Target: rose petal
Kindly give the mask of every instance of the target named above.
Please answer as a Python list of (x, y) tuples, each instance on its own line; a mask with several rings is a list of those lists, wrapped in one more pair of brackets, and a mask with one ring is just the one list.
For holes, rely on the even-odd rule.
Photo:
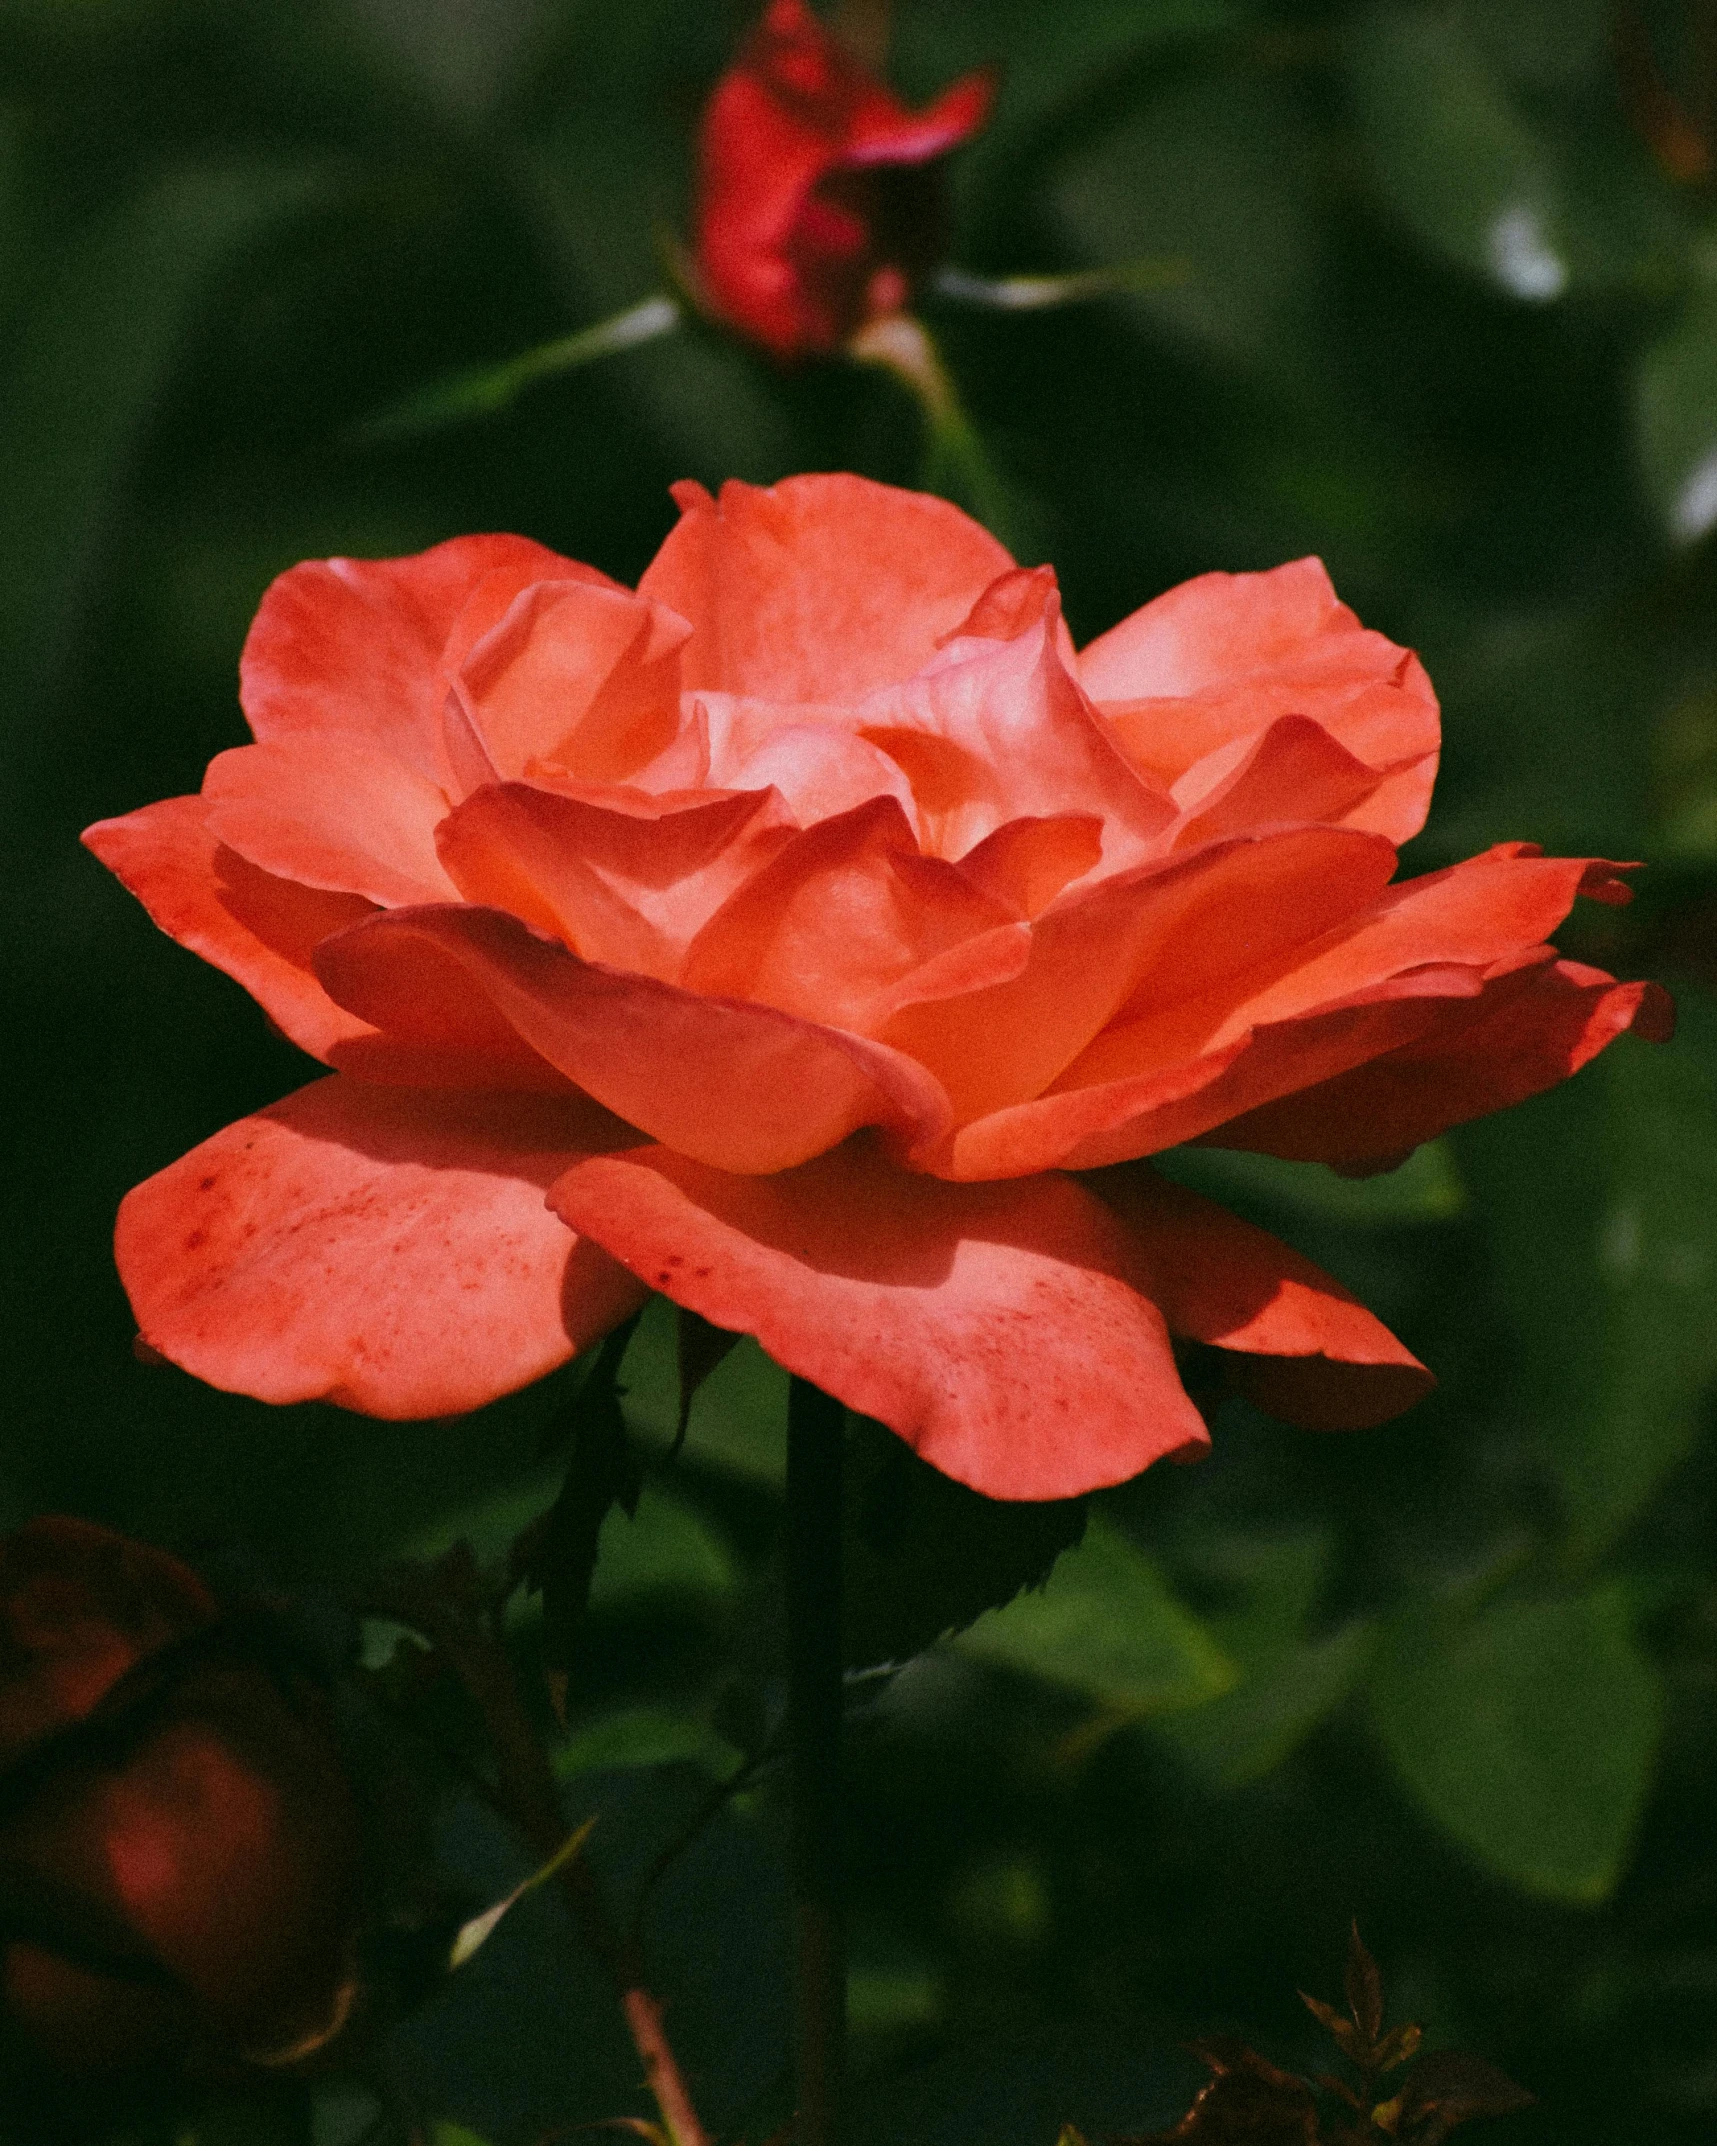
[(595, 567), (557, 555), (525, 540), (510, 539), (516, 550), (500, 556), (471, 586), (450, 625), (440, 657), (441, 670), (448, 679), (457, 677), (475, 650), (500, 628), (521, 595), (544, 582), (560, 589), (573, 585), (620, 595), (633, 602), (631, 592)]
[(1433, 968), (1473, 971), (1475, 975), (1535, 954), (1589, 881), (1605, 882), (1616, 868), (1587, 860), (1542, 858), (1527, 844), (1508, 844), (1440, 872), (1389, 887), (1321, 933), (1309, 930), (1286, 948), (1259, 949), (1260, 958), (1190, 993), (1173, 990), (1154, 970), (1144, 973), (1133, 1001), (1057, 1082), (1069, 1087), (1133, 1078), (1222, 1047), (1258, 1029), (1288, 1023), (1378, 992), (1394, 978)]
[(767, 790), (701, 799), (645, 815), (512, 783), (483, 790), (462, 804), (441, 829), (439, 843), (451, 877), (467, 900), (503, 909), (585, 957), (669, 980), (677, 978), (686, 949), (713, 913), (792, 839), (795, 832), (776, 793)]
[(961, 870), (1026, 918), (1036, 917), (1073, 881), (1093, 870), (1101, 859), (1101, 820), (1093, 815), (1065, 814), (1025, 817), (1003, 823), (959, 859)]
[(917, 671), (1011, 560), (1000, 544), (972, 520), (942, 500), (839, 473), (793, 477), (767, 490), (729, 481), (716, 501), (694, 484), (675, 487), (683, 517), (641, 580), (638, 592), (690, 620), (694, 632), (682, 656), (684, 684), (773, 700), (848, 702)]
[[(410, 931), (406, 923), (392, 959), (369, 962), (363, 969), (360, 990), (348, 992), (373, 1028), (330, 1049), (328, 1061), (341, 1071), (367, 1081), (411, 1087), (454, 1088), (567, 1095), (577, 1084), (532, 1048), (481, 989), (474, 989), (468, 965), (433, 939)], [(344, 960), (337, 939), (324, 957), (332, 972)], [(391, 912), (405, 919), (418, 912)]]
[(687, 989), (714, 996), (753, 1000), (863, 1034), (868, 1032), (894, 987), (914, 971), (1000, 925), (1011, 924), (1007, 908), (951, 863), (921, 854), (905, 816), (894, 798), (881, 798), (797, 834), (714, 915), (689, 950), (681, 979)]
[(1336, 598), (1320, 560), (1303, 559), (1263, 574), (1207, 574), (1169, 591), (1090, 644), (1079, 659), (1079, 676), (1132, 763), (1157, 781), (1173, 785), (1202, 758), (1292, 713), (1312, 718), (1355, 757), (1376, 769), (1395, 769), (1353, 823), (1402, 843), (1422, 826), (1435, 775), (1440, 732), (1436, 698), (1417, 658), (1365, 628)]
[(1099, 1172), (1086, 1180), (1123, 1219), (1144, 1263), (1150, 1293), (1163, 1310), (1171, 1333), (1236, 1353), (1247, 1360), (1232, 1367), (1240, 1388), (1266, 1412), (1311, 1429), (1367, 1428), (1400, 1414), (1430, 1391), (1436, 1380), (1371, 1313), (1333, 1279), (1271, 1235), (1141, 1165)]
[(543, 1192), (573, 1157), (633, 1136), (583, 1099), (482, 1098), (375, 1089), (335, 1075), (225, 1129), (131, 1192), (120, 1208), (115, 1254), (145, 1342), (207, 1383), (276, 1403), (318, 1398), (388, 1419), (439, 1416), (473, 1409), (556, 1368), (638, 1306), (644, 1292), (592, 1245), (575, 1244), (543, 1204)]
[(712, 309), (783, 357), (834, 346), (852, 324), (810, 265), (794, 257), (807, 222), (840, 220), (835, 257), (858, 255), (861, 272), (878, 234), (817, 189), (839, 173), (875, 166), (913, 167), (944, 154), (985, 123), (995, 87), (989, 74), (970, 75), (949, 88), (924, 112), (912, 113), (871, 77), (802, 0), (770, 0), (762, 19), (711, 95), (699, 129), (696, 250), (700, 283)]
[(208, 825), (213, 836), (265, 871), (308, 887), (363, 896), (368, 902), (388, 906), (447, 900), (457, 893), (437, 858), (434, 833), (449, 808), (443, 791), (404, 763), (351, 735), (300, 733), (218, 754), (206, 772), (202, 794), (209, 804)]
[(842, 161), (848, 167), (865, 168), (881, 165), (910, 166), (947, 154), (983, 127), (995, 100), (996, 76), (988, 68), (967, 74), (948, 86), (930, 105), (917, 112), (908, 111), (879, 84), (868, 82), (847, 126)]
[(445, 648), (460, 610), (486, 577), (499, 574), (504, 584), (587, 572), (540, 546), (513, 535), (456, 538), (417, 555), (389, 560), (338, 559), (300, 564), (278, 578), (264, 596), (240, 660), (241, 699), (255, 737), (262, 742), (302, 731), (354, 732), (435, 782), (443, 775), (438, 748)]
[(915, 676), (867, 696), (855, 713), (859, 734), (898, 760), (911, 781), (926, 846), (945, 856), (959, 856), (1008, 821), (1040, 813), (1092, 814), (1102, 821), (1104, 863), (1111, 869), (1142, 858), (1176, 817), (1171, 800), (1131, 769), (1096, 716), (1058, 650), (1059, 600), (1051, 578), (1031, 576), (1029, 592), (1035, 600), (996, 620), (998, 637), (951, 636)]
[(1659, 985), (1615, 982), (1602, 972), (1563, 959), (1516, 970), (1493, 981), (1477, 999), (1451, 1003), (1422, 1036), (1359, 1067), (1226, 1121), (1207, 1136), (1208, 1143), (1336, 1164), (1350, 1171), (1392, 1165), (1415, 1147), (1454, 1125), (1522, 1101), (1568, 1077), (1630, 1027), (1650, 1041), (1664, 1040), (1673, 1028), (1673, 1003)]
[(1392, 771), (1377, 771), (1345, 750), (1321, 725), (1302, 715), (1277, 718), (1263, 734), (1206, 757), (1175, 785), (1174, 798), (1185, 816), (1174, 832), (1172, 847), (1179, 849), (1266, 825), (1299, 822), (1369, 827), (1369, 806)]
[(1445, 1001), (1469, 1001), (1483, 990), (1482, 972), (1455, 966), (1426, 966), (1314, 1015), (1249, 1031), (1207, 1052), (1100, 1083), (1060, 1087), (1028, 1103), (994, 1112), (960, 1129), (932, 1167), (961, 1181), (1054, 1167), (1089, 1169), (1162, 1151), (1186, 1141), (1308, 1081), (1328, 1079), (1420, 1035), (1442, 1017)]
[(1227, 1040), (1218, 1038), (1178, 1052), (1138, 1053), (1087, 1079), (1078, 1069), (1101, 1059), (1107, 1026), (1135, 997), (1171, 1005), (1223, 975), (1254, 971), (1370, 903), (1387, 880), (1394, 853), (1379, 838), (1338, 829), (1303, 828), (1220, 844), (1072, 889), (1032, 922), (1032, 959), (1018, 978), (990, 990), (905, 1009), (878, 1032), (884, 1041), (918, 1058), (942, 1079), (961, 1124), (1026, 1101), (1051, 1086), (1099, 1085), (1099, 1079), (1162, 1075)]
[(886, 752), (856, 734), (850, 710), (760, 701), (731, 695), (699, 693), (676, 745), (640, 777), (651, 784), (670, 777), (736, 790), (777, 789), (801, 826), (808, 826), (880, 797), (895, 797), (916, 827), (917, 815), (910, 778)]
[(624, 782), (663, 750), (677, 731), (680, 682), (678, 652), (690, 630), (683, 619), (624, 590), (566, 579), (538, 581), (520, 592), (501, 619), (466, 654), (454, 682), (490, 763), (502, 779), (519, 776), (537, 761), (588, 782)]
[(780, 1364), (897, 1431), (933, 1466), (991, 1497), (1034, 1500), (1068, 1496), (1131, 1477), (1155, 1459), (1207, 1443), (1203, 1423), (1178, 1383), (1160, 1312), (1135, 1288), (1132, 1245), (1108, 1208), (1069, 1178), (1047, 1176), (1004, 1186), (952, 1186), (905, 1173), (858, 1141), (791, 1172), (764, 1178), (728, 1176), (657, 1148), (575, 1164), (550, 1191), (556, 1212), (599, 1241), (644, 1281), (716, 1325), (752, 1333)]
[(81, 840), (142, 903), (158, 928), (243, 985), (287, 1037), (313, 1056), (326, 1060), (332, 1047), (369, 1029), (330, 999), (309, 965), (319, 941), (374, 913), (370, 903), (352, 895), (322, 892), (274, 877), (219, 844), (208, 830), (209, 804), (202, 797), (173, 798), (87, 828)]
[(769, 1171), (787, 1168), (833, 1146), (862, 1125), (879, 1125), (911, 1153), (933, 1151), (947, 1135), (948, 1102), (936, 1082), (908, 1058), (862, 1038), (759, 1006), (703, 997), (654, 980), (590, 965), (494, 909), (452, 907), (383, 913), (318, 950), (318, 971), (340, 1004), (384, 1010), (410, 995), (413, 979), (434, 955), (462, 964), (474, 989), (548, 1062), (610, 1109), (681, 1152), (727, 1170)]

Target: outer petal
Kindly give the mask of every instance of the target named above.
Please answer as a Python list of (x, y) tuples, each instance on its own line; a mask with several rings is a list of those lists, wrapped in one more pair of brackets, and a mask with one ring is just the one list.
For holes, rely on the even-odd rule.
[(1262, 1409), (1286, 1421), (1318, 1429), (1364, 1428), (1389, 1420), (1420, 1400), (1436, 1383), (1430, 1373), (1349, 1292), (1289, 1247), (1198, 1194), (1137, 1165), (1094, 1174), (1087, 1182), (1122, 1216), (1148, 1270), (1150, 1291), (1173, 1333), (1236, 1353), (1234, 1380)]
[(470, 906), (387, 912), (320, 949), (317, 970), (341, 1004), (385, 1015), (408, 999), (425, 964), (463, 966), (473, 994), (506, 1020), (533, 1049), (591, 1096), (669, 1146), (723, 1169), (764, 1172), (788, 1168), (835, 1145), (860, 1126), (878, 1125), (912, 1152), (941, 1145), (948, 1127), (948, 1101), (937, 1083), (914, 1061), (865, 1039), (752, 1004), (702, 997), (650, 978), (597, 967), (542, 939), (502, 912)]
[(1191, 1140), (1263, 1103), (1392, 1050), (1432, 1028), (1451, 1002), (1471, 1001), (1484, 988), (1480, 971), (1447, 965), (1422, 969), (1299, 1020), (1267, 1025), (1180, 1060), (1101, 1082), (1060, 1088), (1015, 1108), (998, 1111), (961, 1128), (936, 1167), (958, 1179), (1020, 1174), (1047, 1167), (1089, 1169), (1154, 1153)]
[(865, 1143), (853, 1143), (795, 1171), (766, 1178), (730, 1177), (656, 1148), (575, 1164), (549, 1194), (557, 1213), (600, 1242), (644, 1281), (719, 1326), (754, 1333), (776, 1361), (898, 1432), (938, 1469), (994, 1498), (1039, 1499), (1068, 1496), (1128, 1478), (1158, 1458), (1208, 1443), (1203, 1423), (1178, 1383), (1160, 1312), (1135, 1288), (1132, 1245), (1107, 1208), (1070, 1179), (1046, 1176), (1007, 1186), (956, 1187), (902, 1173)]
[(353, 736), (306, 733), (223, 752), (210, 764), (203, 785), (211, 834), (261, 869), (308, 887), (363, 896), (368, 902), (389, 906), (450, 899), (456, 892), (437, 858), (433, 831), (448, 810), (444, 792), (410, 766)]
[(915, 165), (950, 153), (986, 125), (995, 97), (998, 77), (988, 68), (959, 77), (922, 110), (913, 113), (873, 85), (857, 107), (848, 127), (842, 164), (850, 168)]
[(254, 735), (261, 741), (307, 730), (355, 732), (435, 781), (442, 772), (438, 743), (444, 686), (440, 665), (453, 627), (465, 603), (489, 576), (499, 575), (509, 598), (521, 579), (555, 579), (585, 571), (529, 540), (509, 535), (455, 538), (422, 554), (372, 562), (341, 558), (298, 565), (277, 579), (264, 596), (240, 660), (241, 698)]
[(116, 1228), (116, 1258), (145, 1342), (207, 1383), (276, 1403), (323, 1398), (377, 1417), (410, 1418), (463, 1413), (546, 1374), (636, 1308), (644, 1292), (594, 1246), (575, 1243), (543, 1205), (543, 1193), (572, 1158), (632, 1136), (584, 1100), (495, 1099), (376, 1089), (334, 1076), (220, 1132), (127, 1195)]
[(301, 1048), (324, 1061), (336, 1044), (371, 1033), (370, 1026), (334, 1003), (310, 969), (317, 943), (374, 913), (372, 904), (353, 895), (317, 891), (264, 872), (216, 841), (208, 829), (209, 804), (201, 797), (169, 799), (88, 828), (81, 839), (142, 903), (159, 928), (244, 986), (281, 1030)]
[(1133, 1002), (1065, 1073), (1059, 1085), (1070, 1087), (1157, 1071), (1264, 1027), (1292, 1022), (1383, 990), (1391, 981), (1431, 967), (1473, 971), (1474, 981), (1497, 965), (1534, 957), (1582, 890), (1612, 900), (1619, 891), (1612, 866), (1587, 860), (1542, 858), (1528, 845), (1505, 845), (1448, 869), (1389, 887), (1367, 906), (1356, 906), (1319, 935), (1305, 933), (1300, 944), (1266, 954), (1197, 989), (1196, 958), (1189, 964), (1194, 990), (1165, 989), (1162, 975), (1147, 972)]
[(1518, 1103), (1568, 1077), (1630, 1027), (1650, 1041), (1665, 1040), (1673, 1028), (1673, 1005), (1660, 985), (1618, 982), (1582, 964), (1561, 960), (1511, 971), (1489, 983), (1480, 997), (1447, 1005), (1437, 1022), (1417, 1039), (1354, 1069), (1231, 1119), (1206, 1136), (1207, 1143), (1329, 1163), (1356, 1171), (1392, 1166), (1415, 1147), (1451, 1126)]
[(1169, 591), (1090, 644), (1080, 658), (1081, 681), (1109, 718), (1121, 747), (1143, 772), (1172, 785), (1200, 760), (1292, 713), (1313, 718), (1353, 755), (1375, 769), (1396, 769), (1353, 823), (1403, 842), (1422, 825), (1434, 779), (1440, 732), (1436, 699), (1418, 659), (1361, 625), (1335, 595), (1320, 560), (1304, 559), (1263, 574), (1207, 574)]
[(715, 501), (695, 484), (675, 487), (683, 516), (640, 582), (639, 592), (690, 620), (694, 632), (682, 655), (684, 685), (777, 700), (846, 703), (917, 672), (1012, 560), (996, 539), (948, 502), (839, 473), (792, 477), (767, 490), (730, 481)]
[[(1188, 855), (1076, 887), (1036, 918), (1031, 927), (1031, 958), (1021, 974), (1000, 986), (903, 1010), (880, 1032), (884, 1040), (920, 1059), (944, 1080), (961, 1123), (1023, 1103), (1051, 1086), (1098, 1085), (1077, 1070), (1104, 1050), (1106, 1028), (1134, 998), (1169, 1006), (1189, 1000), (1227, 969), (1234, 992), (1247, 971), (1290, 957), (1293, 948), (1368, 905), (1387, 880), (1394, 853), (1375, 836), (1313, 826), (1208, 846)], [(1189, 1047), (1121, 1060), (1099, 1078), (1160, 1077), (1218, 1047), (1195, 1028)]]

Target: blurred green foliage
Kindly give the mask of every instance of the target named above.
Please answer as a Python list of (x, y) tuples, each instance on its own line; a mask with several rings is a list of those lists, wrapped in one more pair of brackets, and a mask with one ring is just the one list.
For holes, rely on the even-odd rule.
[[(1004, 1541), (921, 1485), (883, 1485), (886, 1526), (857, 1516), (852, 1852), (866, 2139), (990, 2145), (1169, 2120), (1188, 2082), (1175, 2039), (1229, 2021), (1288, 2051), (1308, 2045), (1284, 1991), (1318, 1985), (1354, 1911), (1412, 2010), (1539, 2093), (1519, 2141), (1706, 2140), (1717, 2117), (1717, 1852), (1709, 1798), (1717, 1751), (1717, 639), (1717, 217), (1708, 130), (1717, 93), (1697, 6), (1640, 5), (1621, 41), (1599, 0), (899, 0), (895, 73), (915, 96), (986, 60), (1006, 68), (997, 122), (960, 166), (957, 264), (988, 276), (1173, 256), (1184, 280), (1054, 314), (988, 315), (931, 300), (933, 326), (1033, 554), (1054, 559), (1081, 638), (1188, 574), (1319, 552), (1366, 621), (1419, 648), (1446, 699), (1445, 775), (1414, 871), (1504, 837), (1652, 862), (1634, 908), (1574, 918), (1566, 950), (1677, 989), (1684, 1029), (1667, 1050), (1625, 1042), (1567, 1088), (1355, 1187), (1317, 1170), (1201, 1151), (1172, 1165), (1338, 1273), (1440, 1373), (1442, 1391), (1401, 1424), (1348, 1440), (1289, 1433), (1224, 1402), (1211, 1461), (1109, 1494), (1043, 1590), (994, 1609), (1080, 1535), (1086, 1516), (1037, 1509)], [(558, 1488), (540, 1457), (569, 1379), (454, 1424), (389, 1425), (236, 1401), (135, 1363), (107, 1235), (125, 1187), (304, 1073), (235, 988), (165, 943), (74, 842), (85, 821), (185, 789), (239, 732), (232, 667), (265, 582), (302, 555), (403, 552), (469, 528), (514, 528), (633, 579), (671, 522), (667, 482), (840, 466), (914, 482), (924, 448), (909, 398), (875, 370), (833, 363), (787, 374), (696, 326), (527, 393), (503, 416), (422, 438), (366, 439), (364, 420), (448, 374), (566, 335), (659, 289), (658, 235), (683, 221), (689, 128), (745, 10), (640, 0), (0, 0), (0, 629), (9, 686), (0, 750), (10, 1054), (3, 1515), (66, 1507), (190, 1549), (241, 1544), (287, 1583), (326, 1585), (467, 1535), (495, 1555)], [(771, 1556), (779, 1498), (782, 1381), (746, 1344), (708, 1382), (678, 1462), (672, 1320), (647, 1317), (624, 1370), (647, 1483), (636, 1517), (607, 1520), (560, 1769), (618, 1876), (637, 1877), (753, 1735), (779, 1679)], [(379, 2077), (451, 2146), (640, 2106), (600, 1988), (535, 1899), (385, 2055)], [(713, 2120), (765, 2125), (783, 2049), (767, 1778), (657, 1892), (649, 1926)], [(357, 2140), (376, 2108), (376, 2084), (201, 2115), (199, 2139)], [(463, 1884), (498, 1898), (526, 1867), (455, 1798), (442, 1846)]]

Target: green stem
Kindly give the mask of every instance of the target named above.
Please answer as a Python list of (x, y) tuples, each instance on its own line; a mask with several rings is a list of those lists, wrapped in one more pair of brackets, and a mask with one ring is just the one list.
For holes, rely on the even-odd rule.
[(1182, 285), (1190, 279), (1190, 264), (1178, 258), (1160, 257), (1100, 268), (1036, 275), (1017, 275), (996, 279), (979, 277), (950, 266), (939, 273), (931, 287), (939, 297), (993, 311), (1013, 312), (1050, 310), (1128, 292), (1152, 291)]
[(924, 484), (971, 512), (1017, 554), (1030, 548), (1018, 502), (996, 470), (927, 329), (914, 315), (895, 314), (867, 324), (845, 346), (852, 360), (889, 372), (913, 394), (923, 415), (926, 437)]
[(358, 436), (369, 443), (405, 438), (504, 410), (530, 387), (604, 357), (621, 353), (673, 331), (685, 317), (678, 299), (658, 293), (609, 318), (502, 361), (468, 368), (437, 382), (375, 416), (359, 427)]
[(842, 1708), (841, 1539), (844, 1409), (816, 1387), (795, 1376), (789, 1395), (787, 1489), (788, 1726), (792, 1796), (791, 1855), (796, 1937), (795, 2060), (797, 2099), (795, 2146), (841, 2146), (846, 2035), (846, 1969), (842, 1868), (840, 1757)]

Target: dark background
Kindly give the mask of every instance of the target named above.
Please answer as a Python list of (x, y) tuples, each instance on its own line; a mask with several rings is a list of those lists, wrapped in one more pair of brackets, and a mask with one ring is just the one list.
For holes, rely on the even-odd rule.
[[(1414, 872), (1504, 838), (1649, 863), (1635, 907), (1571, 919), (1564, 950), (1676, 989), (1683, 1032), (1660, 1051), (1627, 1040), (1567, 1088), (1357, 1189), (1320, 1172), (1207, 1157), (1187, 1167), (1346, 1279), (1440, 1373), (1440, 1394), (1386, 1431), (1320, 1441), (1226, 1407), (1213, 1461), (1118, 1493), (1049, 1591), (877, 1690), (854, 1729), (855, 2010), (868, 2139), (1052, 2143), (1056, 2125), (1166, 2122), (1191, 2077), (1178, 2037), (1237, 2024), (1283, 2059), (1311, 2054), (1295, 1985), (1332, 1995), (1355, 1911), (1403, 2006), (1536, 2090), (1519, 2142), (1697, 2141), (1717, 2123), (1717, 1547), (1707, 1391), (1717, 1367), (1717, 352), (1717, 217), (1700, 162), (1717, 76), (1709, 7), (1635, 17), (1684, 116), (1679, 135), (1599, 0), (1303, 5), (1278, 0), (900, 0), (891, 69), (914, 98), (987, 60), (1006, 69), (997, 122), (960, 160), (956, 261), (988, 275), (1171, 257), (1186, 274), (1162, 290), (1031, 316), (926, 308), (1004, 487), (1009, 539), (1056, 566), (1081, 640), (1185, 575), (1319, 553), (1363, 619), (1420, 650), (1446, 702), (1445, 772)], [(233, 666), (267, 580), (302, 556), (403, 553), (467, 529), (516, 529), (631, 581), (672, 522), (667, 483), (840, 466), (914, 483), (924, 464), (916, 411), (891, 381), (835, 360), (786, 374), (702, 327), (535, 389), (502, 417), (373, 445), (361, 422), (445, 372), (562, 334), (659, 288), (659, 232), (683, 227), (689, 133), (746, 11), (657, 0), (0, 0), (0, 646), (8, 1145), (1, 1517), (66, 1508), (314, 1590), (470, 1531), (492, 1551), (554, 1491), (533, 1462), (555, 1385), (462, 1422), (411, 1427), (246, 1403), (136, 1363), (108, 1237), (124, 1189), (308, 1070), (234, 986), (166, 942), (75, 842), (87, 821), (198, 786), (206, 759), (242, 737)], [(618, 1874), (643, 1863), (725, 1762), (713, 1696), (756, 1660), (779, 1478), (779, 1390), (743, 1350), (719, 1376), (679, 1468), (658, 1460), (638, 1521), (611, 1521), (563, 1765)], [(417, 2113), (505, 2143), (640, 2104), (605, 1998), (547, 1902), (534, 1903), (382, 2059)], [(709, 2115), (728, 2132), (769, 2120), (783, 2037), (775, 1823), (767, 1794), (719, 1825), (660, 1896), (651, 1931)], [(354, 2139), (376, 2106), (355, 2086), (191, 2116), (194, 2137)], [(457, 1802), (441, 1842), (456, 1878), (486, 1898), (524, 1867)], [(667, 1326), (634, 1347), (634, 1428), (658, 1455), (669, 1429)], [(877, 1586), (888, 1600), (945, 1579), (933, 1528)]]

